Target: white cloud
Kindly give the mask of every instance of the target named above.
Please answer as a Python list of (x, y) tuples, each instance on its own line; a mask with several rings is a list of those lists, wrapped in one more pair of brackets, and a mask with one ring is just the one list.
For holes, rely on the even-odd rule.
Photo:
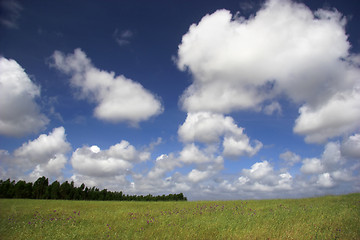
[(9, 60), (0, 56), (0, 134), (10, 136), (23, 136), (32, 133), (36, 133), (43, 129), (48, 124), (49, 120), (46, 116), (40, 113), (40, 108), (36, 102), (36, 98), (40, 96), (40, 87), (33, 83), (20, 65), (14, 60)]
[(322, 173), (324, 174), (319, 175), (317, 182), (317, 184), (321, 187), (329, 188), (334, 186), (335, 185), (329, 173)]
[[(268, 161), (255, 162), (251, 167), (242, 169), (238, 176), (224, 176), (221, 172), (224, 167), (224, 161), (222, 157), (217, 155), (220, 151), (205, 147), (201, 148), (193, 143), (185, 145), (182, 151), (178, 153), (163, 154), (157, 157), (149, 171), (136, 169), (136, 164), (142, 162), (140, 158), (141, 153), (125, 141), (110, 147), (105, 151), (96, 146), (78, 148), (73, 155), (73, 161), (76, 154), (82, 151), (82, 158), (77, 164), (83, 169), (76, 169), (74, 164), (75, 174), (71, 177), (78, 182), (83, 182), (90, 186), (94, 185), (100, 187), (109, 189), (120, 190), (128, 194), (165, 194), (177, 192), (183, 192), (190, 200), (203, 199), (227, 199), (296, 197), (313, 196), (317, 194), (326, 194), (350, 192), (357, 188), (352, 184), (360, 179), (353, 173), (358, 167), (349, 168), (348, 164), (352, 163), (341, 155), (340, 144), (336, 142), (329, 142), (325, 147), (323, 152), (319, 158), (304, 158), (301, 169), (294, 177), (288, 169), (277, 169)], [(290, 150), (280, 155), (284, 160), (293, 163), (299, 162), (302, 158)], [(121, 151), (121, 156), (138, 156), (133, 159), (115, 159), (114, 152), (110, 153), (114, 146), (118, 149), (117, 154)]]
[(32, 181), (36, 181), (39, 177), (46, 176), (47, 176), (51, 179), (61, 181), (63, 178), (62, 170), (65, 168), (65, 164), (67, 163), (67, 157), (63, 154), (56, 154), (53, 158), (49, 159), (48, 162), (44, 164), (40, 164), (36, 165), (35, 169), (30, 173), (30, 178)]
[(344, 133), (350, 133), (359, 127), (360, 119), (360, 88), (355, 88), (350, 92), (337, 93), (326, 103), (322, 106), (317, 108), (313, 108), (307, 105), (302, 106), (299, 110), (300, 114), (299, 118), (296, 120), (296, 124), (294, 128), (294, 132), (299, 134), (306, 135), (305, 140), (310, 143), (321, 143), (332, 137), (338, 136)]
[(318, 187), (327, 188), (338, 186), (340, 189), (345, 187), (349, 189), (349, 186), (345, 184), (355, 180), (354, 174), (349, 164), (351, 164), (347, 156), (342, 154), (341, 149), (340, 143), (336, 142), (327, 143), (321, 156), (321, 158), (307, 158), (303, 160), (303, 164), (300, 170), (304, 174), (312, 176), (311, 180), (312, 179), (316, 179), (312, 182), (308, 182), (307, 184), (313, 185), (314, 188)]
[(344, 141), (341, 146), (341, 151), (344, 156), (348, 156), (348, 157), (356, 159), (360, 159), (360, 134), (354, 134)]
[(268, 115), (271, 115), (275, 113), (276, 111), (279, 115), (280, 114), (282, 113), (282, 109), (280, 104), (279, 103), (275, 101), (268, 105), (264, 107), (264, 113)]
[(66, 154), (71, 150), (70, 142), (69, 144), (66, 139), (65, 129), (63, 127), (53, 128), (53, 131), (48, 134), (42, 134), (37, 138), (24, 144), (15, 150), (12, 156), (9, 156), (7, 162), (9, 166), (9, 172), (15, 171), (17, 176), (15, 177), (23, 176), (29, 178), (23, 174), (29, 171), (31, 171), (29, 176), (31, 180), (35, 180), (41, 176), (46, 176), (52, 179), (62, 179), (62, 171), (65, 167), (67, 160)]
[(140, 162), (148, 160), (150, 156), (150, 152), (139, 152), (128, 142), (124, 140), (121, 141), (121, 142), (117, 144), (110, 147), (108, 151), (108, 156), (122, 159), (131, 162)]
[(337, 170), (343, 166), (345, 164), (346, 160), (341, 154), (340, 148), (340, 144), (336, 142), (330, 142), (326, 144), (326, 145), (321, 159), (326, 170), (329, 171), (333, 171)]
[(244, 169), (243, 172), (244, 175), (251, 179), (258, 180), (265, 179), (265, 178), (270, 176), (273, 175), (273, 169), (271, 165), (266, 161), (262, 161), (264, 162), (258, 162), (252, 165), (250, 169)]
[(182, 164), (171, 154), (169, 155), (163, 154), (156, 158), (155, 165), (148, 173), (148, 178), (153, 179), (160, 179), (164, 177), (167, 172), (171, 171), (176, 167), (180, 167)]
[(194, 113), (188, 113), (185, 122), (179, 128), (178, 132), (180, 139), (184, 142), (191, 142), (196, 141), (204, 143), (216, 143), (220, 141), (220, 137), (225, 134), (232, 134), (241, 135), (243, 131), (243, 128), (239, 128), (234, 122), (233, 118), (228, 116), (226, 117), (221, 114), (216, 114), (209, 112), (198, 112)]
[(346, 20), (339, 12), (320, 9), (314, 13), (302, 3), (295, 3), (289, 0), (269, 0), (253, 17), (246, 19), (238, 15), (232, 16), (228, 10), (219, 10), (214, 13), (204, 16), (198, 24), (193, 24), (183, 38), (178, 50), (177, 66), (181, 70), (187, 70), (193, 75), (193, 83), (183, 94), (180, 101), (182, 108), (189, 112), (207, 111), (221, 113), (229, 113), (233, 111), (250, 109), (258, 111), (265, 102), (273, 102), (263, 108), (266, 114), (271, 114), (276, 111), (281, 112), (281, 106), (272, 100), (284, 94), (297, 104), (301, 104), (300, 113), (293, 131), (304, 136), (308, 142), (324, 142), (330, 138), (354, 131), (360, 124), (359, 104), (360, 96), (358, 89), (360, 72), (356, 60), (358, 56), (349, 54), (350, 44), (347, 39), (345, 28)]
[(5, 26), (9, 28), (18, 28), (18, 24), (17, 22), (20, 17), (21, 14), (20, 14), (23, 9), (23, 8), (19, 2), (15, 0), (4, 0), (0, 2), (1, 15), (0, 16), (0, 23)]
[(53, 63), (50, 65), (71, 76), (70, 82), (72, 86), (80, 91), (79, 96), (97, 104), (94, 110), (94, 115), (99, 119), (112, 122), (129, 122), (135, 125), (139, 122), (147, 120), (151, 117), (162, 113), (163, 109), (161, 102), (157, 97), (147, 90), (139, 83), (127, 78), (122, 75), (116, 77), (114, 72), (109, 72), (98, 69), (92, 65), (91, 61), (81, 49), (75, 49), (74, 54), (65, 55), (57, 50), (52, 56)]
[(200, 164), (213, 162), (215, 160), (214, 159), (206, 154), (202, 151), (193, 143), (191, 144), (187, 144), (180, 153), (179, 156), (179, 160), (187, 164), (195, 163)]
[(209, 144), (220, 142), (223, 137), (223, 145), (224, 149), (223, 153), (225, 156), (233, 158), (245, 155), (252, 156), (256, 154), (262, 147), (262, 142), (254, 140), (255, 146), (251, 146), (250, 140), (247, 135), (243, 133), (243, 128), (239, 127), (234, 123), (234, 119), (231, 117), (209, 112), (198, 112), (196, 113), (188, 113), (186, 120), (179, 128), (178, 132), (180, 139), (184, 142), (197, 142)]
[(200, 171), (196, 169), (193, 169), (188, 175), (189, 180), (193, 182), (198, 182), (202, 180), (206, 179), (210, 176), (210, 172), (208, 171)]
[(264, 193), (270, 192), (275, 193), (280, 192), (289, 191), (293, 189), (293, 179), (290, 173), (286, 172), (281, 172), (275, 171), (268, 161), (261, 161), (263, 162), (258, 162), (252, 165), (250, 169), (243, 169), (242, 174), (233, 184), (237, 189), (239, 191), (261, 192)]
[(337, 170), (331, 173), (331, 175), (335, 182), (336, 181), (342, 181), (349, 182), (355, 180), (355, 177), (354, 179), (353, 175), (352, 171), (351, 171), (347, 169), (339, 169), (341, 170)]
[(297, 163), (301, 161), (301, 157), (298, 155), (290, 151), (287, 151), (285, 152), (281, 154), (280, 153), (280, 158), (284, 160), (288, 165), (292, 166)]
[(121, 191), (124, 193), (129, 194), (132, 187), (131, 182), (128, 181), (124, 175), (112, 176), (103, 176), (99, 177), (95, 176), (91, 176), (83, 175), (75, 173), (75, 174), (70, 177), (70, 180), (76, 182), (74, 183), (79, 185), (83, 183), (87, 186), (90, 187), (95, 187), (101, 189), (105, 189), (112, 191)]
[(57, 128), (54, 128), (52, 132), (47, 135), (46, 134), (42, 134), (36, 139), (23, 144), (22, 146), (14, 151), (14, 156), (18, 158), (23, 158), (28, 160), (34, 163), (40, 163), (47, 162), (57, 154), (64, 154), (71, 149), (70, 144), (66, 140), (65, 130), (62, 126)]
[(140, 152), (136, 150), (134, 146), (130, 145), (127, 141), (123, 140), (121, 142), (112, 146), (106, 150), (101, 150), (98, 146), (94, 145), (90, 147), (84, 146), (75, 150), (76, 151), (72, 154), (71, 161), (72, 166), (76, 173), (75, 175), (81, 176), (81, 175), (85, 176), (98, 178), (105, 177), (109, 177), (124, 176), (129, 175), (131, 170), (136, 162), (137, 163), (148, 160), (150, 153), (146, 152)]
[(303, 164), (300, 170), (304, 173), (307, 174), (312, 174), (321, 173), (324, 169), (324, 167), (320, 159), (316, 158), (307, 158), (303, 160)]
[(341, 154), (340, 147), (340, 143), (330, 142), (328, 143), (327, 143), (320, 159), (318, 158), (307, 158), (303, 160), (303, 164), (301, 168), (301, 171), (306, 174), (313, 174), (329, 172), (335, 171), (340, 169), (344, 166), (346, 162), (346, 158), (344, 158)]
[(124, 174), (128, 169), (132, 168), (132, 164), (122, 159), (112, 158), (100, 153), (96, 153), (92, 152), (89, 148), (84, 147), (76, 150), (73, 154), (71, 160), (72, 165), (74, 170), (79, 173), (83, 175), (92, 176), (98, 177), (112, 175), (110, 176), (120, 175)]
[(225, 137), (224, 140), (223, 145), (224, 149), (223, 154), (228, 157), (233, 158), (245, 155), (252, 157), (253, 156), (261, 149), (263, 145), (260, 141), (256, 140), (254, 142), (255, 146), (251, 146), (249, 138), (244, 134), (243, 135), (236, 137)]

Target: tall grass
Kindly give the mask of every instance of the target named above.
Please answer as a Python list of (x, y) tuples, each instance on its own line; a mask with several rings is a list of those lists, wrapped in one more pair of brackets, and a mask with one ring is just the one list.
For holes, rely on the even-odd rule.
[(87, 201), (0, 199), (0, 239), (360, 239), (360, 193), (338, 196), (329, 196), (317, 198), (244, 201), (208, 201), (186, 202), (111, 202)]

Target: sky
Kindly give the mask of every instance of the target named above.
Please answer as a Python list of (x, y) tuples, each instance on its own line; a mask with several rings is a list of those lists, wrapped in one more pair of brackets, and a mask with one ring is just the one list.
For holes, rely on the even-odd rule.
[(128, 194), (158, 195), (182, 192), (190, 200), (292, 198), (360, 192), (360, 76), (360, 6), (356, 1), (330, 0), (300, 0), (152, 1), (139, 0), (109, 1), (84, 0), (41, 1), (0, 0), (0, 179), (34, 181), (44, 175), (51, 181), (69, 181)]

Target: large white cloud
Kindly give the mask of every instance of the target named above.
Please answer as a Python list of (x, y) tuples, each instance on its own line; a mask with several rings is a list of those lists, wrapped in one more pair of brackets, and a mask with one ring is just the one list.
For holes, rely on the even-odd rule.
[(117, 144), (112, 146), (106, 150), (102, 150), (96, 145), (90, 147), (84, 146), (80, 148), (76, 149), (71, 158), (71, 164), (77, 175), (81, 175), (91, 177), (106, 177), (125, 176), (129, 174), (135, 163), (142, 162), (148, 160), (150, 156), (149, 152), (140, 152), (135, 149), (128, 141), (123, 140)]
[(216, 143), (220, 141), (220, 137), (226, 134), (231, 134), (242, 135), (243, 129), (238, 127), (234, 122), (233, 118), (228, 116), (225, 117), (221, 114), (216, 114), (209, 112), (197, 112), (195, 113), (188, 113), (185, 122), (179, 127), (178, 132), (180, 139), (184, 142), (191, 142), (195, 141), (205, 143)]
[(66, 139), (65, 129), (63, 127), (53, 128), (53, 131), (47, 134), (42, 134), (37, 138), (24, 143), (11, 154), (8, 153), (6, 158), (4, 158), (5, 162), (8, 167), (7, 170), (7, 174), (13, 178), (17, 178), (21, 177), (26, 179), (35, 180), (39, 177), (46, 176), (53, 180), (63, 178), (62, 173), (67, 162), (66, 154), (71, 150), (70, 144)]
[(36, 102), (36, 98), (40, 96), (40, 87), (33, 83), (23, 69), (15, 60), (7, 59), (3, 57), (0, 57), (0, 130), (0, 134), (10, 136), (21, 136), (32, 133), (36, 133), (44, 128), (48, 124), (49, 120), (45, 115), (41, 114), (39, 105)]
[(237, 157), (245, 155), (254, 156), (261, 148), (263, 144), (255, 139), (253, 146), (250, 142), (250, 140), (247, 135), (243, 133), (244, 129), (236, 125), (232, 117), (209, 112), (197, 112), (195, 113), (188, 113), (185, 122), (179, 127), (178, 132), (180, 140), (186, 143), (191, 142), (198, 142), (207, 144), (220, 143), (223, 139), (223, 154), (228, 157)]
[[(350, 132), (360, 125), (359, 98), (360, 94), (358, 90), (360, 75), (358, 56), (349, 54), (350, 44), (347, 39), (345, 28), (346, 21), (337, 10), (320, 10), (313, 12), (303, 4), (293, 2), (289, 0), (269, 0), (264, 5), (253, 17), (246, 19), (237, 15), (233, 16), (228, 10), (219, 10), (202, 18), (198, 24), (193, 24), (183, 38), (178, 50), (177, 66), (183, 71), (187, 70), (193, 75), (193, 83), (183, 94), (180, 102), (183, 109), (189, 112), (207, 111), (221, 113), (229, 113), (236, 110), (252, 109), (258, 110), (264, 107), (264, 112), (269, 115), (275, 111), (281, 112), (281, 105), (273, 101), (277, 97), (284, 93), (294, 102), (302, 105), (299, 118), (294, 129), (296, 133), (306, 135), (306, 142), (324, 142), (329, 138)], [(335, 118), (331, 121), (324, 120), (336, 113), (345, 117)], [(272, 105), (262, 106), (272, 100)]]
[(75, 49), (73, 54), (66, 55), (56, 50), (52, 56), (53, 61), (50, 65), (71, 76), (71, 85), (75, 88), (80, 90), (79, 96), (88, 100), (96, 103), (94, 114), (96, 118), (112, 122), (120, 122), (124, 121), (132, 124), (136, 124), (141, 121), (145, 121), (151, 117), (162, 113), (163, 109), (162, 105), (159, 99), (139, 83), (127, 78), (122, 75), (116, 77), (114, 72), (109, 72), (101, 70), (93, 66), (91, 61), (81, 49)]
[[(306, 135), (305, 141), (310, 142), (314, 142), (321, 143), (326, 141), (326, 139), (346, 133), (351, 133), (359, 127), (360, 123), (360, 84), (359, 87), (354, 89), (350, 92), (345, 92), (336, 94), (327, 102), (322, 106), (318, 108), (313, 108), (307, 105), (302, 106), (299, 110), (300, 114), (299, 118), (296, 120), (296, 124), (294, 128), (295, 133)], [(360, 81), (360, 74), (359, 79)]]
[(71, 149), (70, 144), (66, 140), (65, 130), (62, 126), (57, 128), (53, 129), (53, 131), (47, 135), (46, 134), (42, 134), (36, 139), (23, 144), (22, 146), (14, 151), (14, 156), (20, 158), (25, 158), (32, 162), (38, 162), (36, 163), (46, 162), (57, 154), (63, 154), (67, 152)]

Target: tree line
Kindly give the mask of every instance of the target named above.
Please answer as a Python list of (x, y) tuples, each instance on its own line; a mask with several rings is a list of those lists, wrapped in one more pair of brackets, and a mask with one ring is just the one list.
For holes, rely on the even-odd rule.
[(60, 182), (56, 181), (49, 185), (48, 179), (43, 176), (37, 179), (34, 183), (21, 180), (17, 182), (7, 179), (6, 181), (0, 180), (0, 198), (16, 198), (39, 199), (52, 199), (75, 200), (81, 200), (120, 201), (187, 201), (187, 199), (182, 193), (176, 194), (162, 195), (154, 196), (150, 194), (145, 196), (141, 195), (125, 195), (122, 191), (118, 192), (117, 191), (113, 192), (106, 189), (100, 190), (97, 187), (87, 188), (83, 182), (79, 187), (75, 187), (73, 181), (70, 182), (66, 181), (60, 184)]

